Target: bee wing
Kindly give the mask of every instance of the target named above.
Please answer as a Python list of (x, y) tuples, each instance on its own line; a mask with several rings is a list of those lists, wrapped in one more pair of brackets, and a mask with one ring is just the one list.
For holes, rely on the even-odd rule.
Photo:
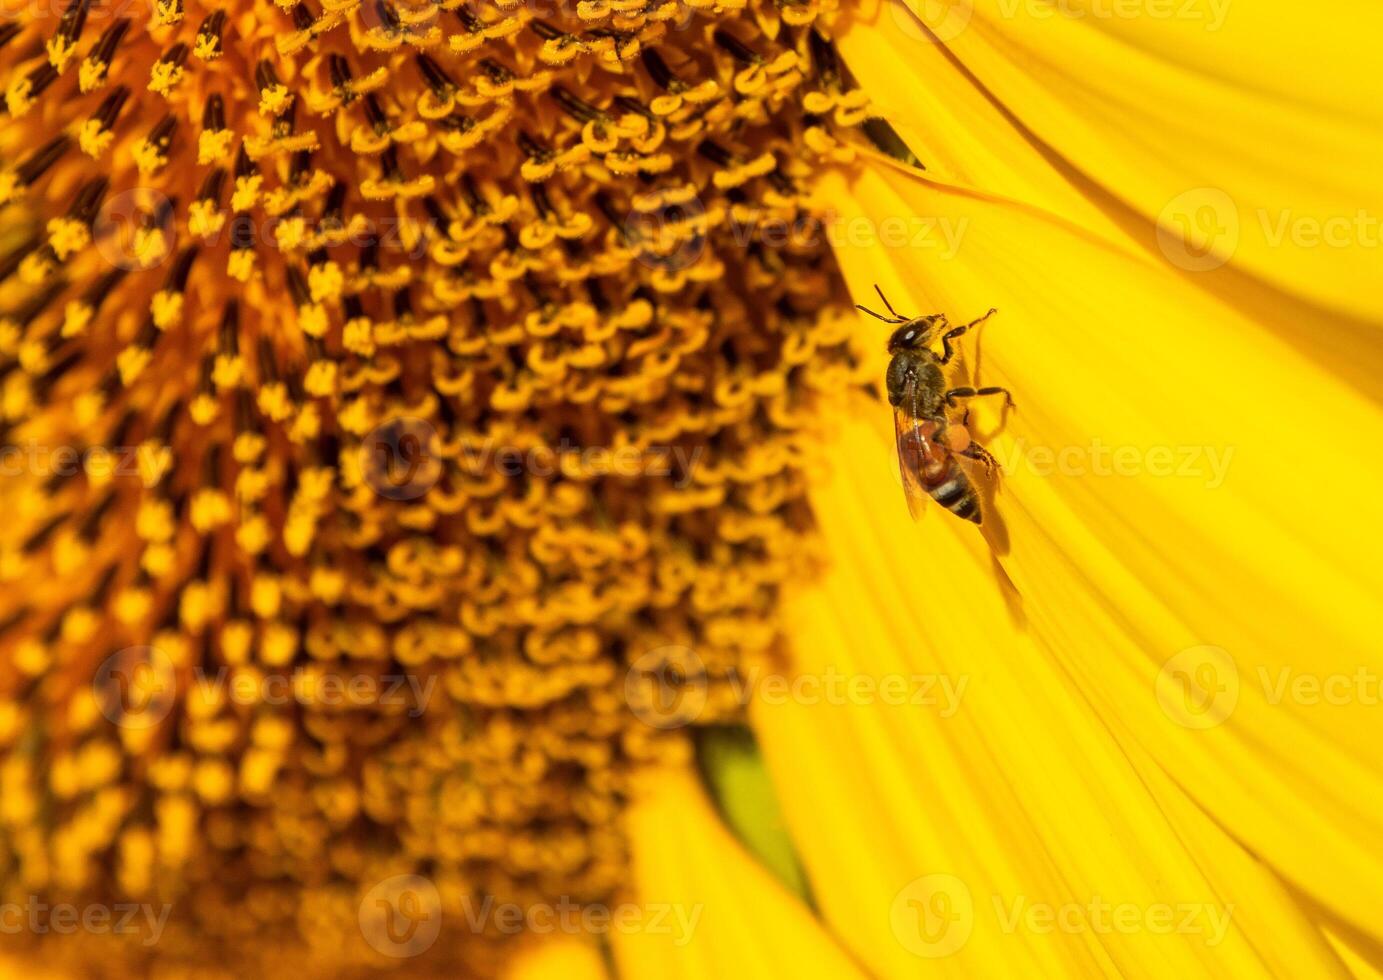
[(929, 451), (929, 442), (917, 419), (900, 408), (895, 408), (895, 429), (898, 458), (905, 496), (910, 513), (914, 520), (920, 519), (926, 510), (925, 502), (928, 495), (922, 483), (921, 474), (925, 459)]

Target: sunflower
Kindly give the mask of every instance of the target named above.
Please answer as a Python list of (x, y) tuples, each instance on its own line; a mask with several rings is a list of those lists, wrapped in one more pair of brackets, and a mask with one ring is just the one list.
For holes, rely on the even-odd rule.
[[(227, 955), (254, 972), (336, 975), (379, 968), (522, 977), (1156, 973), (1362, 975), (1381, 965), (1379, 832), (1377, 594), (1369, 449), (1380, 436), (1377, 170), (1383, 128), (1365, 46), (1383, 15), (1362, 3), (1330, 21), (1272, 4), (1000, 0), (972, 4), (585, 0), (573, 6), (471, 1), (114, 6), (78, 1), (24, 9), (0, 29), (7, 114), (0, 127), (0, 408), (6, 457), (0, 561), (0, 926), (57, 967), (214, 972)], [(1012, 399), (958, 396), (950, 427), (988, 450), (994, 466), (963, 466), (981, 498), (979, 528), (929, 504), (910, 522), (884, 386), (888, 330), (854, 304), (973, 324), (946, 367), (956, 389), (1004, 389)]]

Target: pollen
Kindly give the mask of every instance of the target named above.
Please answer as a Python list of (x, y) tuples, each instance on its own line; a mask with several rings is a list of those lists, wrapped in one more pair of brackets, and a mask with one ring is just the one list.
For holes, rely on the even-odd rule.
[[(74, 0), (63, 10), (35, 4), (0, 35), (0, 414), (3, 445), (61, 448), (75, 466), (33, 466), (0, 484), (0, 801), (0, 878), (56, 900), (173, 901), (160, 956), (194, 965), (233, 949), (266, 976), (301, 973), (288, 951), (300, 949), (318, 972), (399, 962), (362, 934), (360, 904), (377, 883), (398, 874), (426, 875), (455, 923), (466, 900), (610, 902), (628, 884), (627, 850), (619, 818), (637, 767), (686, 754), (686, 726), (738, 718), (742, 674), (777, 653), (779, 593), (818, 560), (806, 480), (830, 403), (865, 383), (866, 361), (838, 320), (849, 303), (805, 187), (815, 169), (852, 164), (870, 108), (834, 59), (835, 2), (586, 0), (537, 12), (513, 1), (255, 0), (235, 14), (202, 0), (112, 6)], [(505, 961), (509, 936), (465, 930), (416, 961), (445, 974), (487, 976)], [(91, 934), (61, 947), (89, 968), (130, 952)], [(695, 714), (667, 718), (669, 694), (694, 694)]]

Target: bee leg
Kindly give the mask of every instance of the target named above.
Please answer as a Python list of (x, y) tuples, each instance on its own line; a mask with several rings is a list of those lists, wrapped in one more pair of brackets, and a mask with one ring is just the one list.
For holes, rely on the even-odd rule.
[(991, 308), (987, 313), (971, 322), (950, 330), (942, 336), (943, 354), (940, 359), (943, 364), (948, 362), (954, 354), (950, 341), (963, 334), (970, 329), (982, 323), (995, 313), (997, 309)]
[(990, 395), (1003, 393), (1009, 406), (1015, 405), (1012, 395), (1007, 388), (996, 386), (977, 388), (964, 386), (948, 390), (944, 396), (947, 404), (954, 407), (956, 403), (956, 399)]
[(992, 474), (1000, 468), (996, 458), (987, 449), (972, 440), (965, 449), (960, 451), (960, 455), (976, 460), (984, 466), (988, 474)]

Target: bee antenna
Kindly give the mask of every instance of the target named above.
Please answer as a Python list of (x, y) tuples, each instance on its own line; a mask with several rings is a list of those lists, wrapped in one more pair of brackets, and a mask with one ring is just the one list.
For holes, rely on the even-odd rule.
[(895, 323), (902, 322), (901, 318), (896, 317), (892, 318), (886, 317), (861, 305), (855, 305), (857, 309), (886, 323)]
[(876, 283), (874, 287), (880, 298), (892, 316), (900, 320), (906, 319), (898, 314), (884, 295), (880, 286)]

